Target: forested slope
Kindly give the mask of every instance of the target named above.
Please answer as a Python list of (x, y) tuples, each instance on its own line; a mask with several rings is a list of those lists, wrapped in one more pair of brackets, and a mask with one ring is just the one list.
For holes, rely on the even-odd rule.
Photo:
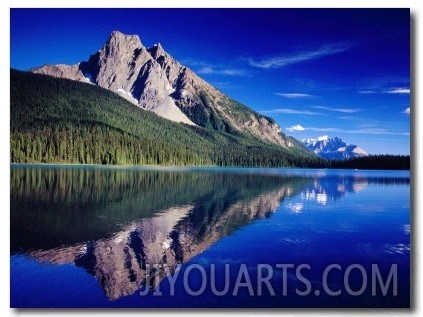
[(250, 135), (239, 133), (235, 135), (209, 129), (177, 123), (159, 117), (155, 114), (138, 108), (124, 99), (105, 89), (70, 80), (11, 70), (11, 116), (10, 120), (11, 144), (11, 163), (57, 163), (147, 165), (151, 164), (168, 165), (260, 166), (265, 167), (317, 167), (326, 166), (327, 162), (295, 146), (284, 148), (278, 145), (264, 142)]

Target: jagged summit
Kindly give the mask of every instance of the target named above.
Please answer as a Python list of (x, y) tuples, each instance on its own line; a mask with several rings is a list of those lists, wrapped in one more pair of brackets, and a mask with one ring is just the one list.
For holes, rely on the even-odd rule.
[(315, 138), (306, 138), (302, 140), (306, 147), (307, 147), (316, 154), (326, 159), (332, 160), (336, 159), (339, 160), (359, 157), (368, 156), (368, 153), (356, 145), (351, 144), (347, 145), (342, 139), (338, 137), (330, 138), (326, 135), (321, 137)]
[(240, 133), (252, 135), (257, 138), (286, 147), (292, 146), (276, 122), (255, 112), (225, 95), (199, 77), (191, 70), (181, 64), (165, 51), (159, 42), (150, 48), (144, 47), (138, 35), (127, 35), (119, 31), (113, 31), (99, 51), (90, 56), (88, 60), (71, 66), (67, 65), (47, 65), (29, 70), (33, 72), (76, 80), (96, 85), (110, 90), (118, 94), (140, 108), (152, 111), (160, 116), (173, 121), (200, 126), (229, 133)]
[(106, 40), (106, 44), (111, 43), (113, 42), (122, 44), (125, 43), (142, 47), (142, 44), (140, 39), (138, 35), (128, 35), (116, 30), (115, 30), (113, 31), (112, 31), (107, 41)]
[(155, 44), (150, 48), (148, 50), (152, 56), (153, 58), (157, 60), (158, 58), (162, 56), (166, 56), (167, 53), (165, 51), (160, 43), (156, 43), (158, 44)]

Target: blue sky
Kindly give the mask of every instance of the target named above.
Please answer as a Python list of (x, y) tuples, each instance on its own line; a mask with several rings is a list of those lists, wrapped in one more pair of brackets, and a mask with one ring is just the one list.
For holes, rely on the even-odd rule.
[(299, 139), (326, 135), (342, 137), (347, 143), (357, 144), (369, 153), (410, 154), (410, 14), (408, 9), (191, 9), (11, 9), (11, 67), (24, 70), (44, 64), (73, 64), (86, 59), (101, 47), (113, 30), (139, 35), (144, 46), (149, 47), (158, 42), (173, 56), (223, 92), (260, 113), (275, 118), (285, 133)]

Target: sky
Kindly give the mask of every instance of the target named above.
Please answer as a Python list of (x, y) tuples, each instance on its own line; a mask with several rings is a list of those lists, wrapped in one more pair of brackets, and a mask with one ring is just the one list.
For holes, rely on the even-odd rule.
[(260, 113), (275, 119), (285, 133), (298, 139), (319, 137), (324, 135), (341, 137), (347, 144), (355, 144), (371, 154), (410, 154), (410, 65), (410, 11), (406, 9), (10, 9), (10, 66), (23, 71), (45, 64), (75, 64), (88, 58), (100, 49), (112, 31), (117, 30), (127, 34), (138, 34), (144, 46), (149, 47), (160, 42), (167, 52), (227, 95)]

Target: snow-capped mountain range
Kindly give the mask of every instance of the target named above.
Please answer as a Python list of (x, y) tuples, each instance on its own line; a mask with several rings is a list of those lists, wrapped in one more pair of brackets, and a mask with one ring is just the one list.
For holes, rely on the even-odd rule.
[(323, 158), (330, 160), (341, 160), (360, 157), (368, 156), (369, 154), (358, 146), (357, 145), (349, 144), (345, 143), (342, 139), (338, 137), (330, 138), (327, 135), (316, 138), (308, 138), (302, 139), (302, 143), (308, 148), (316, 154)]

